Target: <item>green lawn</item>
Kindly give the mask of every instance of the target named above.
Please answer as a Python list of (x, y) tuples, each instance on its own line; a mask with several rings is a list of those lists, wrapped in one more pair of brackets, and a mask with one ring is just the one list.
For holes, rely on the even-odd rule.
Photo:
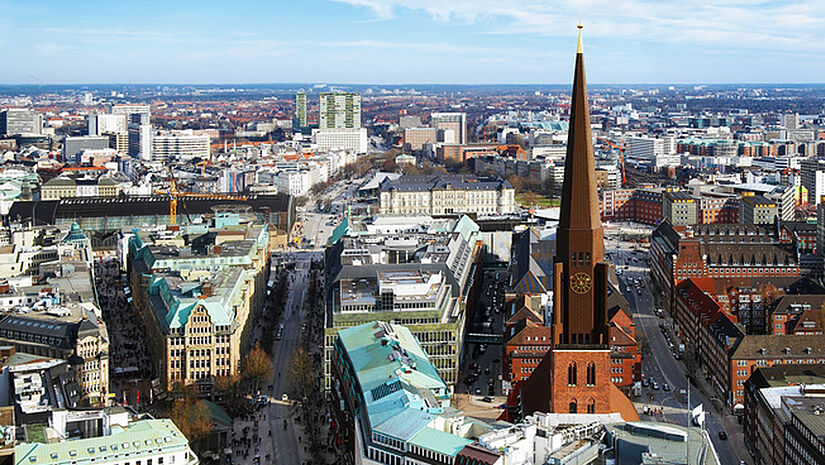
[(46, 425), (42, 424), (32, 424), (28, 425), (24, 425), (25, 430), (26, 434), (26, 438), (27, 442), (33, 443), (46, 443), (46, 438), (44, 429)]
[[(560, 205), (560, 199), (555, 199), (545, 196), (538, 194), (536, 194), (533, 204), (539, 207), (556, 207)], [(527, 201), (528, 195), (525, 193), (520, 193), (515, 196), (516, 203), (523, 205), (530, 206)]]

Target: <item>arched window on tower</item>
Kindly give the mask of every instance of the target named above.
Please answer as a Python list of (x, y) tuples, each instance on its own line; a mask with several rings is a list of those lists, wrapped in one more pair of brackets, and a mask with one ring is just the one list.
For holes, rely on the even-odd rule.
[(587, 414), (591, 414), (595, 413), (595, 401), (593, 398), (589, 398), (587, 403), (586, 410)]
[(576, 363), (571, 361), (568, 367), (568, 385), (571, 386), (576, 386), (577, 384), (577, 370)]
[(573, 414), (577, 413), (577, 401), (574, 399), (572, 399), (569, 403), (569, 413), (573, 413)]
[(596, 370), (595, 363), (591, 361), (588, 364), (586, 370), (586, 384), (589, 386), (595, 386), (596, 374)]

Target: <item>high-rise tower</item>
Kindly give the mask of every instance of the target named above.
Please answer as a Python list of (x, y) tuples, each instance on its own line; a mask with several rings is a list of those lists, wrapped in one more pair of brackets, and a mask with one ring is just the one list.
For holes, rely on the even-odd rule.
[(609, 265), (603, 262), (604, 253), (603, 232), (600, 220), (588, 102), (586, 87), (581, 32), (579, 32), (573, 87), (569, 129), (559, 224), (557, 229), (556, 250), (553, 266), (553, 284), (552, 347), (521, 390), (521, 413), (525, 415), (537, 411), (550, 411), (558, 413), (604, 413), (618, 410), (610, 402), (622, 394), (612, 384), (610, 376), (610, 359), (606, 302)]

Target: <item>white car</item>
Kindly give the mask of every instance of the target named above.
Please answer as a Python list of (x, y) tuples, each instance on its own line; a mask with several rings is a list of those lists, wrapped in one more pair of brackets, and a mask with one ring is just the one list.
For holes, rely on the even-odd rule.
[(289, 399), (287, 394), (285, 392), (281, 397), (282, 401), (288, 401)]

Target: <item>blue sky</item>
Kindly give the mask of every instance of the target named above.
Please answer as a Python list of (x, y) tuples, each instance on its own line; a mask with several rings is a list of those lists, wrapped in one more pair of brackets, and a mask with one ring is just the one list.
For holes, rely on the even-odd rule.
[(0, 1), (0, 83), (70, 84), (79, 83), (242, 83), (324, 82), (339, 83), (454, 83), (458, 84), (509, 83), (567, 84), (571, 79), (578, 18), (583, 20), (589, 83), (825, 83), (825, 0), (778, 1), (642, 0), (322, 0), (216, 1), (150, 0)]

